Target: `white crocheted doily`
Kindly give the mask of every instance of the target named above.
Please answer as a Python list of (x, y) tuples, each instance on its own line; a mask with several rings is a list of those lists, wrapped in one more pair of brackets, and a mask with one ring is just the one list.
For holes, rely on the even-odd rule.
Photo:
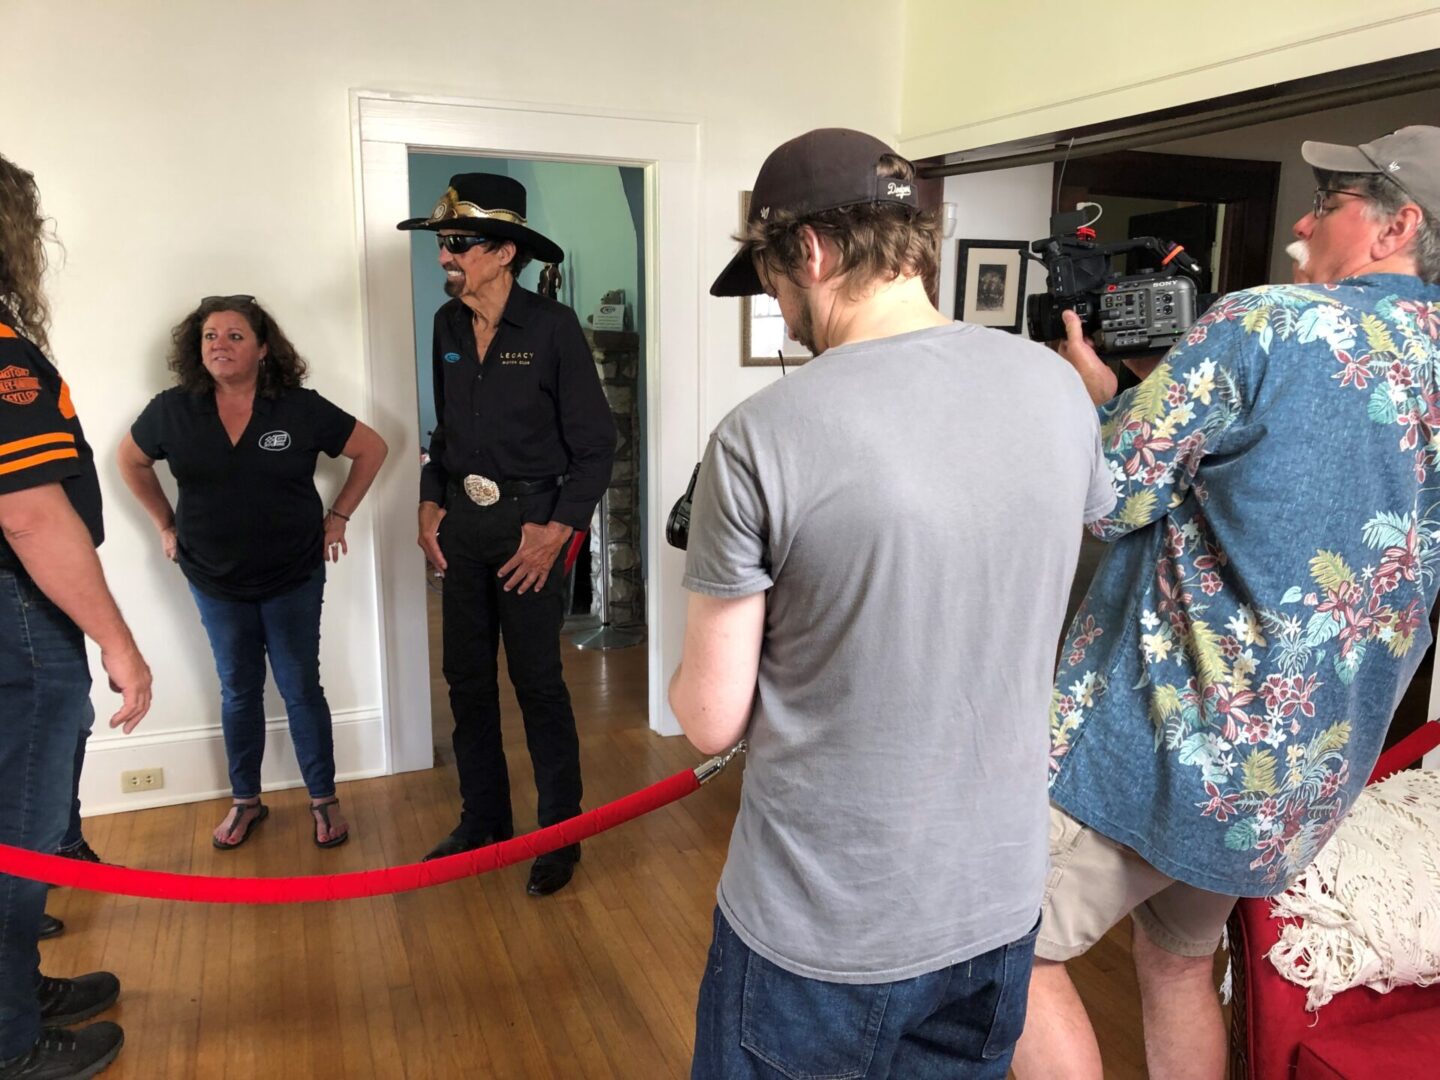
[(1365, 789), (1328, 844), (1290, 889), (1275, 898), (1271, 916), (1303, 918), (1303, 924), (1286, 926), (1267, 956), (1285, 979), (1307, 988), (1307, 1010), (1315, 1011), (1344, 989), (1362, 985), (1383, 993), (1399, 985), (1427, 985), (1440, 978), (1440, 771), (1404, 771)]

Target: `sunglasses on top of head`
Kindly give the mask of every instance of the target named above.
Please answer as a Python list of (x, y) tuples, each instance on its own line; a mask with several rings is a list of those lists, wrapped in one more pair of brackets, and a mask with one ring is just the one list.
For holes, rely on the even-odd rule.
[(437, 241), (440, 248), (452, 254), (463, 254), (476, 247), (486, 245), (493, 242), (490, 238), (472, 234), (453, 234), (447, 235), (437, 234)]

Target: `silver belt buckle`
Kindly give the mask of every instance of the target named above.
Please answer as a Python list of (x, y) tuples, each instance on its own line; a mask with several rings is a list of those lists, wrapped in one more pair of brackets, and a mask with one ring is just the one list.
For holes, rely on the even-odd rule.
[(494, 481), (486, 477), (474, 474), (470, 474), (464, 478), (463, 485), (466, 495), (476, 504), (483, 507), (487, 507), (495, 504), (499, 501), (500, 495), (498, 484)]

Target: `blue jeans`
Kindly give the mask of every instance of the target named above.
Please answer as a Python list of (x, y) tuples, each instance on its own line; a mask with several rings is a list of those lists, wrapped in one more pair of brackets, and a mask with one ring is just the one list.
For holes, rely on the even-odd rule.
[(66, 852), (78, 847), (84, 840), (79, 787), (90, 730), (89, 725), (80, 732), (74, 754), (73, 777), (69, 820), (67, 830), (58, 847), (56, 852)]
[(907, 1080), (1004, 1079), (1024, 1022), (1036, 930), (985, 954), (913, 979), (877, 984), (843, 984), (810, 979), (787, 972), (749, 949), (716, 909), (714, 936), (699, 996), (692, 1080), (876, 1080), (890, 1076)]
[(304, 780), (312, 800), (333, 796), (335, 771), (330, 711), (319, 678), (320, 619), (325, 577), (323, 565), (304, 585), (262, 602), (218, 599), (190, 586), (213, 651), (221, 687), (221, 718), (233, 795), (237, 800), (259, 797), (266, 732), (264, 710), (265, 661), (267, 653), (278, 690), (286, 706), (290, 733)]
[[(0, 842), (46, 853), (55, 851), (66, 831), (71, 802), (77, 740), (93, 723), (94, 714), (89, 695), (91, 682), (82, 632), (23, 575), (0, 569)], [(0, 1061), (26, 1053), (38, 1038), (41, 1026), (37, 993), (39, 974), (38, 935), (47, 886), (0, 873)]]

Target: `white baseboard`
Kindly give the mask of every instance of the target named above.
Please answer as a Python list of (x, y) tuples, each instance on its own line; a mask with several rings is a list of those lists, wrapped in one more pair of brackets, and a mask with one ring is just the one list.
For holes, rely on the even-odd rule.
[[(218, 725), (145, 734), (143, 730), (123, 738), (93, 739), (89, 744), (81, 780), (82, 816), (89, 816), (206, 800), (231, 794), (222, 734)], [(332, 714), (337, 781), (375, 777), (386, 773), (385, 740), (379, 708), (346, 710)], [(303, 786), (285, 718), (267, 720), (266, 752), (262, 769), (262, 787), (265, 792)], [(155, 767), (164, 769), (164, 788), (132, 793), (121, 792), (120, 773)]]

